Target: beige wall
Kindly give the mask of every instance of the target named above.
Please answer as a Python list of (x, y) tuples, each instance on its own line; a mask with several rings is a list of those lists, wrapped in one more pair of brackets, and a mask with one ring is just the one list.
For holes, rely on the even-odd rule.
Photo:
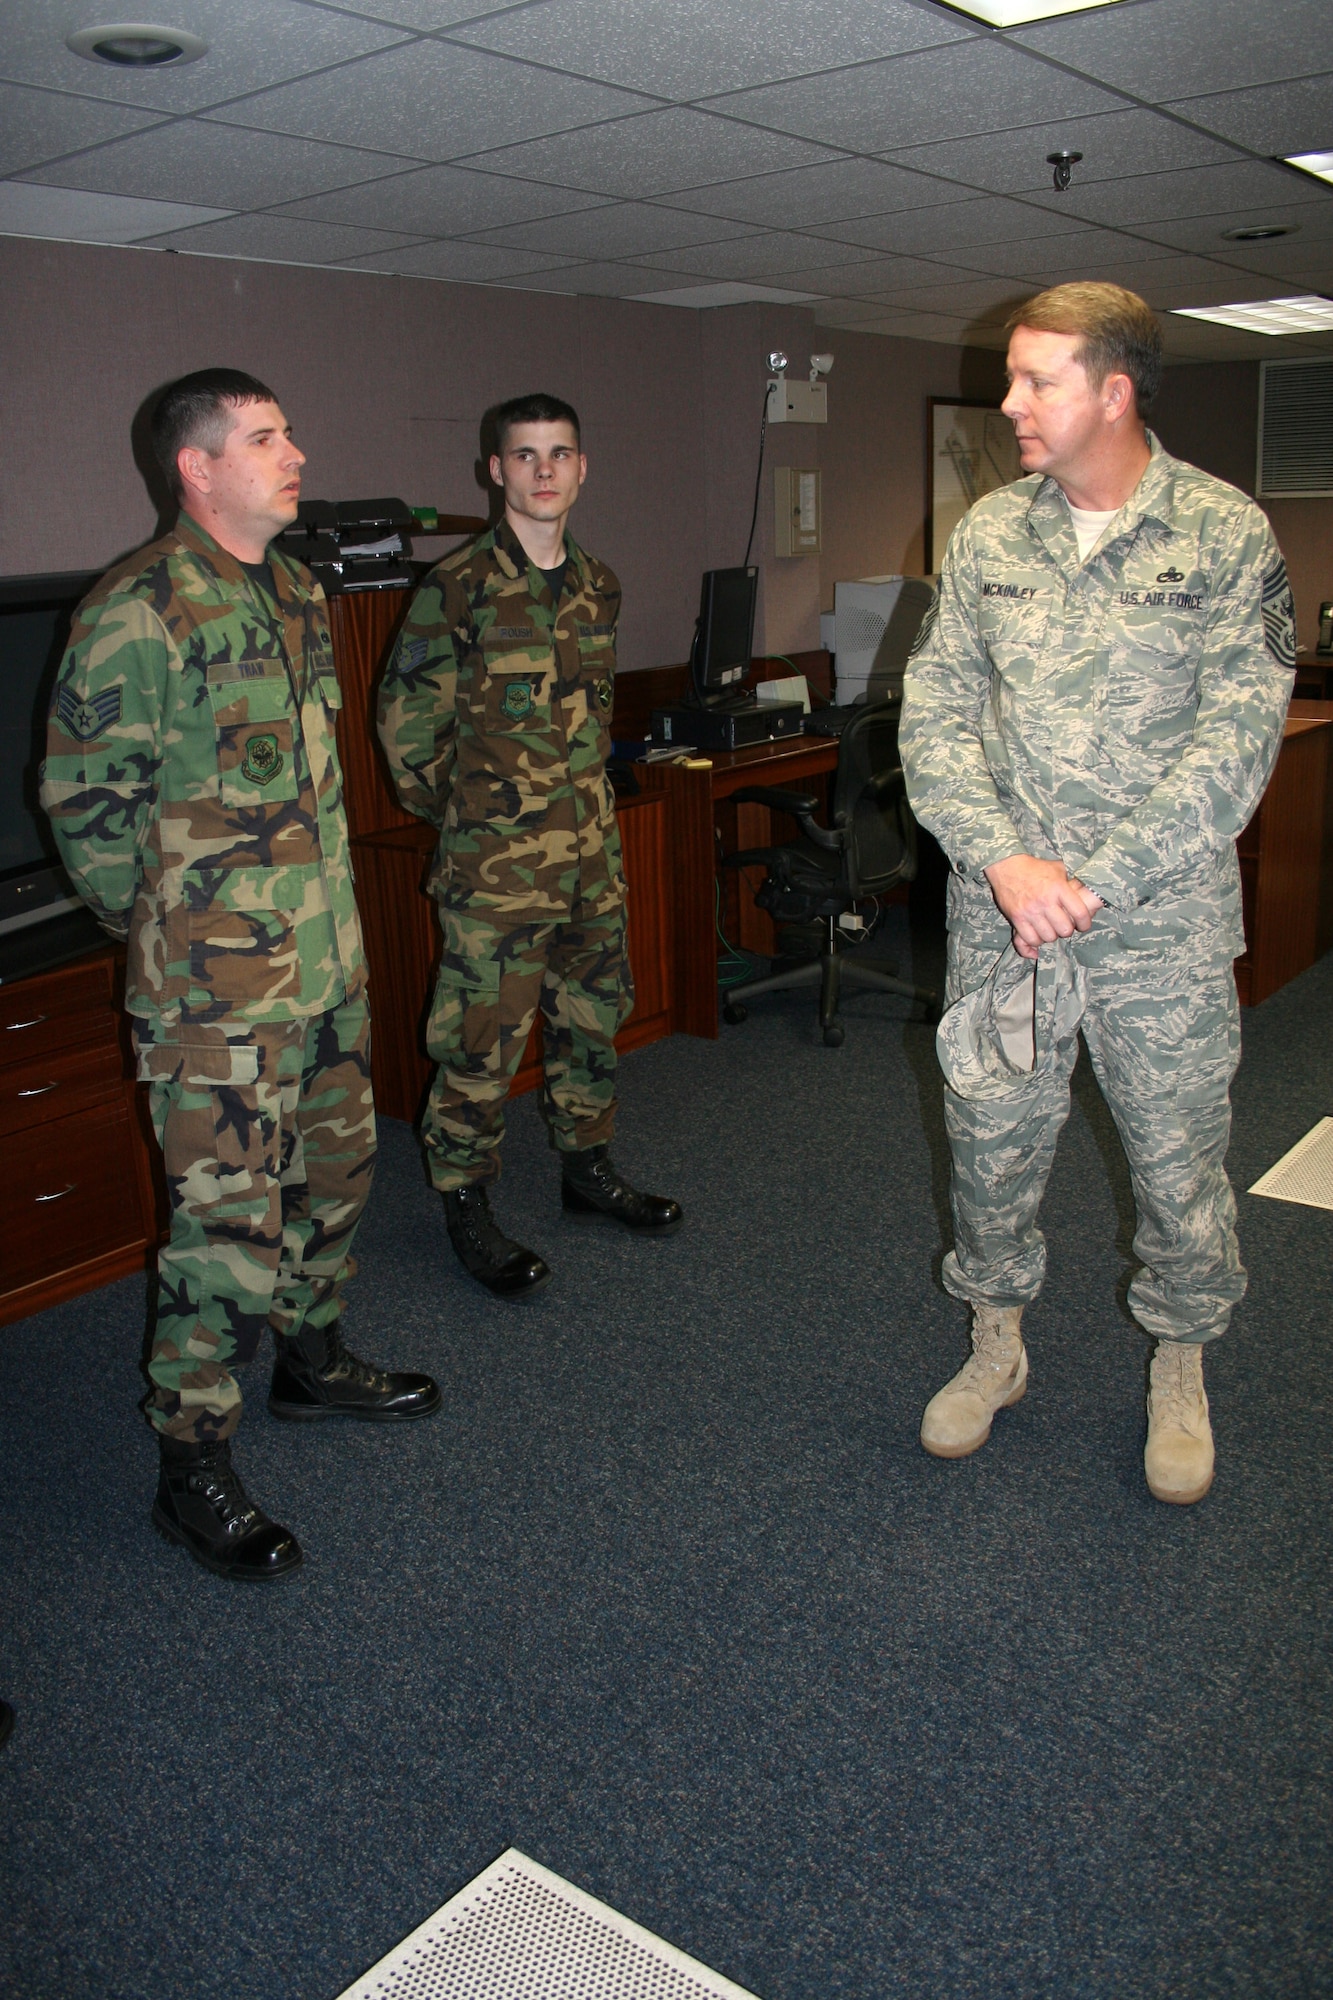
[[(278, 390), (309, 458), (306, 493), (339, 499), (388, 493), (458, 512), (486, 511), (478, 464), (478, 417), (495, 399), (537, 386), (568, 397), (580, 409), (592, 469), (574, 523), (579, 536), (618, 571), (625, 587), (622, 663), (631, 670), (686, 658), (702, 568), (741, 562), (749, 526), (768, 349), (782, 346), (802, 379), (812, 348), (833, 349), (828, 425), (769, 428), (753, 550), (762, 575), (756, 648), (786, 653), (818, 645), (818, 617), (839, 578), (924, 568), (926, 398), (1000, 396), (1004, 361), (991, 352), (816, 328), (809, 308), (751, 305), (701, 313), (644, 304), (0, 237), (0, 379), (5, 404), (0, 476), (0, 574), (97, 567), (152, 535), (156, 516), (131, 447), (131, 425), (149, 392), (187, 369), (223, 362), (253, 371)], [(1252, 492), (1258, 379), (1255, 363), (1169, 369), (1155, 420), (1168, 447)], [(1303, 645), (1313, 643), (1318, 602), (1333, 595), (1333, 500), (1267, 503), (1292, 573)], [(773, 468), (816, 465), (823, 473), (824, 544), (822, 558), (775, 558)]]

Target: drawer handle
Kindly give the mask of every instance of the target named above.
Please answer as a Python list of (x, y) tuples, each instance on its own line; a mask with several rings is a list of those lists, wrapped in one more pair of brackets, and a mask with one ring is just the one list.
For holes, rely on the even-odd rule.
[(58, 1192), (35, 1197), (35, 1201), (39, 1203), (46, 1203), (56, 1201), (63, 1198), (75, 1190), (77, 1184), (71, 1182)]
[(44, 1086), (21, 1089), (16, 1094), (18, 1098), (25, 1099), (39, 1097), (59, 1088), (59, 1080), (49, 1082)]
[(6, 1024), (7, 1032), (13, 1032), (39, 1025), (45, 1022), (49, 1017), (44, 1014), (40, 1014), (27, 1020), (11, 1022)]

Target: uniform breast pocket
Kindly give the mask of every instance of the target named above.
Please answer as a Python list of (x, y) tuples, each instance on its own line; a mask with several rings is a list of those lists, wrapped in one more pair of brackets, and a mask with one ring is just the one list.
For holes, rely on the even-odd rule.
[(209, 694), (213, 709), (220, 797), (225, 806), (249, 806), (296, 799), (299, 789), (294, 750), (294, 730), (290, 696), (285, 673), (281, 679), (271, 673), (252, 679), (209, 680)]
[(527, 652), (489, 653), (485, 656), (484, 710), (487, 730), (496, 734), (521, 734), (527, 729), (544, 726), (550, 719), (552, 676), (549, 665)]
[(1191, 726), (1197, 705), (1197, 666), (1203, 647), (1203, 631), (1200, 622), (1136, 616), (1132, 610), (1108, 631), (1106, 699), (1112, 720), (1128, 735), (1153, 735), (1179, 727)]

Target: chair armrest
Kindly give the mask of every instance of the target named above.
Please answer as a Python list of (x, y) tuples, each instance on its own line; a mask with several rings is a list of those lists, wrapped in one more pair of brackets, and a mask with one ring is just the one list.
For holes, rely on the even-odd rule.
[(733, 803), (752, 803), (766, 806), (773, 810), (785, 812), (796, 819), (810, 818), (816, 812), (818, 801), (813, 795), (770, 787), (746, 787), (729, 795)]

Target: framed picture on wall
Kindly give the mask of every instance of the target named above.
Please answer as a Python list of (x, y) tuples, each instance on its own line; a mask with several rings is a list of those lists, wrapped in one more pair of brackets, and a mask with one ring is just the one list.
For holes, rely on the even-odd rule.
[(984, 495), (1023, 476), (1013, 426), (996, 405), (975, 401), (957, 401), (927, 398), (926, 571), (932, 574), (939, 569), (952, 529), (973, 504)]

